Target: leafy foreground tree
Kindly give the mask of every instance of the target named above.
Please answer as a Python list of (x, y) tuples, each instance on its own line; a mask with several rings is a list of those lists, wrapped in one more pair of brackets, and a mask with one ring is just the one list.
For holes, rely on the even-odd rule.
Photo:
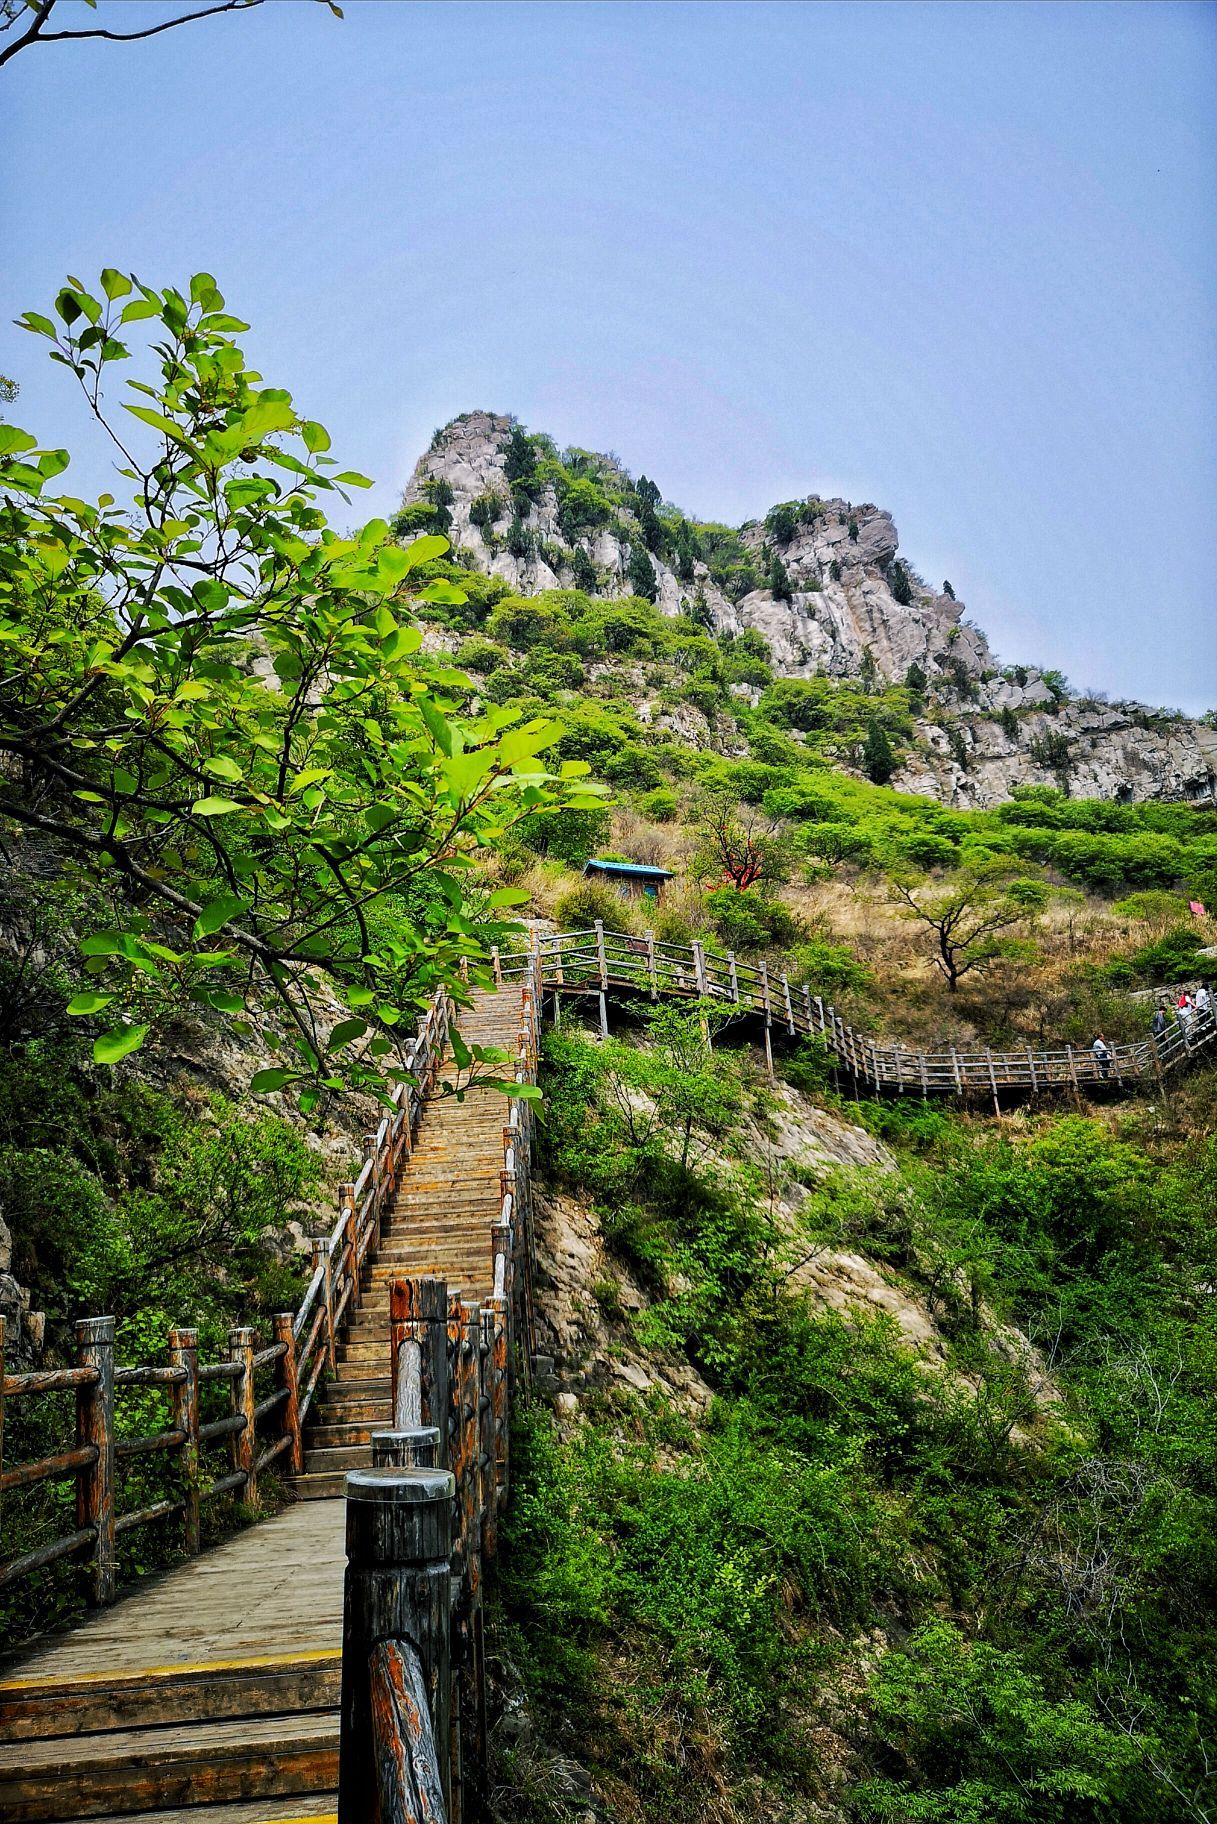
[[(237, 337), (243, 331), (208, 274), (160, 293), (108, 268), (95, 297), (73, 278), (57, 296), (55, 319), (27, 312), (20, 325), (51, 343), (51, 358), (70, 370), (117, 454), (130, 505), (48, 492), (70, 458), (11, 425), (0, 428), (0, 815), (75, 869), (110, 916), (80, 944), (93, 988), (76, 996), (71, 1012), (107, 1016), (94, 1058), (113, 1063), (139, 1047), (154, 1021), (194, 1001), (248, 1028), (251, 1014), (271, 1014), (290, 1034), (288, 1061), (254, 1077), (256, 1091), (298, 1085), (305, 1110), (327, 1089), (385, 1086), (402, 1071), (396, 1033), (440, 982), (460, 987), (461, 962), (476, 964), (521, 892), (480, 893), (470, 869), (521, 816), (598, 802), (575, 782), (587, 765), (568, 761), (556, 778), (537, 757), (561, 735), (558, 724), (495, 705), (473, 721), (456, 714), (468, 680), (424, 657), (407, 598), (420, 567), (448, 548), (438, 535), (399, 548), (381, 519), (344, 538), (326, 523), (321, 498), (369, 483), (332, 462), (328, 433), (247, 368)], [(145, 322), (155, 337), (151, 378), (131, 381), (121, 413), (108, 408), (102, 381), (131, 354), (123, 336)], [(439, 580), (416, 590), (418, 600), (461, 602), (460, 590)]]

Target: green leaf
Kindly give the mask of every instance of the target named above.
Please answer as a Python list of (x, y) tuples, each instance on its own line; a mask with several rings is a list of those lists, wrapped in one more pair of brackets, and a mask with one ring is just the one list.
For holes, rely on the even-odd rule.
[(499, 889), (492, 893), (488, 902), (491, 907), (503, 907), (527, 903), (531, 897), (528, 891), (518, 888), (508, 888)]
[(338, 1049), (367, 1033), (367, 1023), (358, 1017), (338, 1022), (329, 1034), (328, 1049), (332, 1051)]
[(353, 471), (344, 471), (334, 478), (338, 483), (365, 488), (371, 488), (374, 484), (371, 479)]
[(101, 272), (100, 281), (107, 300), (114, 301), (130, 294), (133, 288), (131, 279), (114, 269), (106, 268)]
[(94, 991), (86, 991), (77, 995), (69, 1002), (66, 1011), (71, 1016), (86, 1016), (101, 1011), (115, 999), (114, 994), (105, 994)]
[(431, 700), (424, 695), (417, 698), (417, 706), (429, 732), (442, 753), (447, 757), (451, 757), (453, 750), (453, 735), (450, 726)]
[(148, 1024), (115, 1028), (95, 1039), (93, 1050), (94, 1062), (113, 1065), (139, 1048), (143, 1043), (149, 1030)]
[(245, 1003), (241, 996), (226, 991), (208, 990), (204, 998), (215, 1010), (227, 1014), (238, 1014), (244, 1011)]
[(202, 770), (213, 776), (231, 783), (241, 783), (243, 779), (242, 769), (228, 756), (212, 756), (204, 761)]
[(159, 304), (155, 301), (141, 298), (133, 301), (124, 306), (119, 320), (121, 324), (145, 319), (157, 316), (159, 312)]
[(234, 800), (220, 796), (209, 796), (195, 802), (191, 807), (194, 814), (209, 817), (224, 815), (241, 811), (246, 808)]
[(449, 1035), (449, 1043), (455, 1061), (460, 1069), (466, 1069), (472, 1061), (472, 1054), (468, 1046), (461, 1036), (458, 1030), (452, 1029)]
[(253, 1093), (259, 1094), (276, 1092), (298, 1079), (300, 1073), (283, 1067), (271, 1067), (257, 1072), (251, 1080), (250, 1088)]
[(416, 568), (442, 556), (450, 547), (450, 541), (442, 535), (424, 535), (412, 541), (405, 552), (410, 568)]
[(0, 456), (29, 451), (37, 446), (37, 438), (13, 425), (0, 424)]
[(202, 909), (193, 927), (192, 937), (196, 942), (215, 933), (226, 923), (248, 909), (250, 901), (235, 895), (223, 894), (209, 901)]
[(301, 432), (306, 448), (312, 453), (323, 453), (331, 447), (331, 440), (324, 426), (314, 421), (304, 421), (301, 426)]

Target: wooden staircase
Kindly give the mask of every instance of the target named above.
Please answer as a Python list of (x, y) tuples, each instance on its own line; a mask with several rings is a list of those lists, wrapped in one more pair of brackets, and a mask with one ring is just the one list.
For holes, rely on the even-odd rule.
[[(371, 1464), (371, 1433), (393, 1424), (388, 1285), (396, 1277), (435, 1275), (474, 1300), (489, 1297), (493, 1282), (491, 1226), (500, 1214), (508, 1104), (499, 1091), (473, 1088), (463, 1100), (436, 1095), (427, 1101), (376, 1251), (363, 1265), (358, 1306), (336, 1351), (337, 1363), (310, 1409), (305, 1431), (305, 1473), (292, 1486), (304, 1501), (123, 1597), (70, 1632), (41, 1642), (0, 1680), (0, 1817), (8, 1824), (91, 1819), (117, 1824), (283, 1824), (335, 1817), (338, 1762), (345, 1471)], [(478, 991), (458, 1021), (462, 1038), (515, 1055), (521, 1020), (521, 990)]]
[[(377, 1255), (364, 1269), (360, 1303), (337, 1353), (337, 1368), (312, 1411), (305, 1435), (305, 1472), (293, 1485), (302, 1499), (326, 1499), (341, 1495), (346, 1471), (371, 1465), (371, 1433), (393, 1424), (389, 1319), (389, 1284), (394, 1278), (432, 1276), (445, 1279), (449, 1289), (476, 1301), (489, 1295), (492, 1285), (491, 1224), (499, 1217), (507, 1105), (500, 1091), (473, 1088), (461, 1102), (454, 1097), (435, 1098), (426, 1105), (410, 1162), (382, 1231)], [(520, 1024), (520, 993), (510, 989), (475, 992), (458, 1025), (465, 1043), (497, 1047), (514, 1056)]]

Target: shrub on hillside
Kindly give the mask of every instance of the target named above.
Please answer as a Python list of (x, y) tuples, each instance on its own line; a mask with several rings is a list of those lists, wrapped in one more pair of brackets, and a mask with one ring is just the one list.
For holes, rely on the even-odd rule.
[(633, 932), (638, 926), (633, 906), (611, 887), (599, 881), (583, 880), (559, 897), (554, 906), (554, 919), (562, 931), (577, 931), (590, 929), (598, 919), (607, 929)]
[(644, 814), (656, 822), (666, 823), (675, 820), (679, 807), (676, 793), (668, 787), (660, 786), (646, 793), (641, 802), (641, 808)]

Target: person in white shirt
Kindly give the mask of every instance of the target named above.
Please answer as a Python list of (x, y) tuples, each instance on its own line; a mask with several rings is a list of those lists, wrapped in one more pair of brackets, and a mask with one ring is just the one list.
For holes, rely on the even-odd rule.
[(1101, 1032), (1095, 1038), (1091, 1048), (1097, 1064), (1101, 1078), (1106, 1080), (1110, 1073), (1111, 1061), (1111, 1052)]

